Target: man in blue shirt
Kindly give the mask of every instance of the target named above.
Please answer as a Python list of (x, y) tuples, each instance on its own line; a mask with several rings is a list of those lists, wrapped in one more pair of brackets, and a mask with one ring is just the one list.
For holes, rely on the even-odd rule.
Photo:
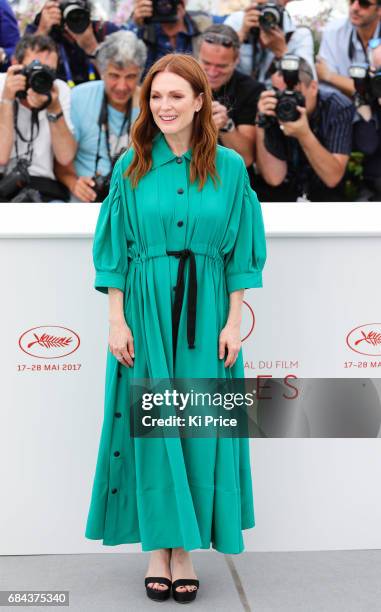
[[(343, 199), (344, 176), (352, 146), (352, 122), (355, 109), (351, 101), (335, 89), (320, 85), (314, 78), (313, 71), (306, 61), (300, 58), (296, 84), (292, 90), (304, 96), (305, 106), (301, 105), (300, 99), (296, 106), (298, 117), (291, 113), (292, 97), (287, 94), (281, 118), (276, 114), (279, 101), (274, 90), (267, 90), (261, 93), (258, 104), (257, 135), (256, 141), (257, 151), (257, 169), (261, 175), (256, 182), (256, 188), (259, 198), (265, 201), (294, 201), (298, 199), (314, 201), (339, 201)], [(282, 72), (278, 71), (272, 77), (273, 86), (282, 92), (287, 89)], [(284, 112), (288, 120), (282, 116)]]
[[(82, 84), (72, 89), (71, 106), (71, 119), (74, 129), (74, 136), (78, 144), (76, 156), (73, 164), (66, 166), (56, 165), (55, 172), (61, 182), (66, 185), (73, 195), (72, 200), (89, 202), (103, 200), (107, 194), (111, 172), (115, 161), (128, 145), (131, 125), (139, 113), (138, 103), (139, 91), (138, 84), (146, 59), (146, 49), (144, 43), (132, 32), (122, 31), (110, 35), (100, 46), (97, 57), (98, 64), (102, 80)], [(101, 189), (102, 182), (105, 188)]]
[(10, 64), (10, 60), (13, 54), (20, 36), (18, 25), (12, 9), (7, 0), (0, 0), (0, 72), (6, 72)]
[(148, 52), (145, 73), (157, 59), (167, 54), (175, 52), (191, 54), (197, 58), (200, 41), (200, 34), (213, 23), (221, 22), (223, 17), (212, 16), (202, 11), (186, 11), (187, 0), (179, 0), (177, 8), (177, 21), (165, 23), (148, 23), (146, 20), (152, 17), (153, 11), (152, 0), (136, 0), (132, 14), (126, 28), (135, 32), (146, 44)]
[(326, 26), (323, 33), (316, 65), (319, 79), (338, 89), (348, 96), (352, 96), (355, 92), (353, 81), (349, 76), (348, 70), (352, 63), (367, 63), (367, 47), (370, 39), (381, 37), (381, 0), (350, 0), (349, 13), (348, 17), (336, 20)]
[[(98, 45), (110, 34), (119, 30), (119, 26), (107, 21), (103, 22), (89, 19), (87, 28), (81, 33), (76, 33), (70, 30), (67, 23), (62, 28), (62, 14), (59, 0), (48, 0), (43, 7), (41, 12), (37, 14), (33, 24), (29, 24), (26, 29), (26, 33), (35, 33), (52, 36), (59, 47), (59, 62), (57, 76), (72, 86), (91, 80), (99, 79), (99, 73), (96, 66), (95, 57)], [(82, 7), (90, 12), (91, 6), (89, 0), (78, 0)]]

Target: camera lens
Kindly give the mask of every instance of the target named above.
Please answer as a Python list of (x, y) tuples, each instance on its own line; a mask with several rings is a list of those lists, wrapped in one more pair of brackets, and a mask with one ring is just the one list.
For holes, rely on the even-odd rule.
[(159, 15), (166, 16), (172, 14), (173, 10), (173, 5), (171, 1), (169, 0), (158, 0), (157, 5), (157, 12)]
[(63, 11), (63, 18), (68, 27), (72, 32), (76, 34), (80, 34), (84, 32), (90, 23), (90, 15), (88, 10), (82, 7), (77, 4), (73, 3), (68, 5)]
[(43, 69), (31, 73), (29, 81), (30, 81), (30, 86), (36, 93), (43, 94), (48, 94), (52, 88), (54, 79), (52, 74), (49, 73)]
[(285, 96), (287, 97), (282, 96), (279, 101), (276, 110), (276, 114), (279, 119), (284, 122), (297, 120), (299, 118), (300, 114), (296, 107), (298, 102), (292, 97)]
[(279, 25), (281, 21), (281, 16), (279, 11), (277, 7), (265, 7), (259, 17), (259, 23), (262, 28), (269, 30)]

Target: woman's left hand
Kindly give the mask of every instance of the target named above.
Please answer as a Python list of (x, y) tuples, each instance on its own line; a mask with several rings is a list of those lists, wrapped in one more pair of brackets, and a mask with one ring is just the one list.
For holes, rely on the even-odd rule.
[(232, 367), (236, 360), (241, 347), (240, 326), (235, 325), (235, 326), (227, 324), (222, 330), (219, 337), (219, 358), (223, 359), (225, 355), (225, 351), (227, 350), (228, 354), (224, 364), (225, 367)]

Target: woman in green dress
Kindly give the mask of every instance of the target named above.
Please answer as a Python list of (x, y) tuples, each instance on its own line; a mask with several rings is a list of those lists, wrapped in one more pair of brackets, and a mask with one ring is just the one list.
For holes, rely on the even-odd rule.
[(195, 598), (199, 585), (189, 551), (212, 548), (222, 553), (237, 554), (244, 550), (242, 531), (255, 525), (248, 438), (233, 437), (134, 437), (130, 435), (129, 390), (134, 379), (244, 378), (240, 333), (241, 314), (244, 288), (262, 287), (262, 270), (266, 257), (265, 235), (260, 204), (250, 185), (243, 159), (233, 150), (217, 145), (217, 133), (212, 117), (212, 94), (203, 70), (192, 56), (170, 54), (157, 61), (148, 72), (141, 90), (140, 113), (131, 132), (132, 148), (120, 158), (114, 168), (109, 195), (101, 206), (93, 244), (96, 289), (109, 295), (109, 345), (107, 355), (104, 418), (85, 536), (91, 539), (102, 539), (105, 546), (141, 542), (142, 551), (152, 551), (145, 581), (147, 595), (153, 599), (167, 599), (171, 590), (176, 601), (189, 601)]

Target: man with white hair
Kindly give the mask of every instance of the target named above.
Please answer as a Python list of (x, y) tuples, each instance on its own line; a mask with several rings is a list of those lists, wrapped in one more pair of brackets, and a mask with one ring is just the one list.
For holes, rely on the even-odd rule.
[(112, 169), (117, 159), (128, 145), (131, 126), (138, 113), (138, 83), (146, 61), (147, 52), (144, 44), (133, 32), (119, 31), (107, 37), (100, 46), (97, 55), (97, 64), (102, 80), (80, 84), (72, 90), (71, 117), (74, 128), (74, 135), (78, 145), (77, 153), (73, 164), (66, 166), (57, 165), (56, 174), (72, 193), (74, 201), (101, 201), (107, 196)]

